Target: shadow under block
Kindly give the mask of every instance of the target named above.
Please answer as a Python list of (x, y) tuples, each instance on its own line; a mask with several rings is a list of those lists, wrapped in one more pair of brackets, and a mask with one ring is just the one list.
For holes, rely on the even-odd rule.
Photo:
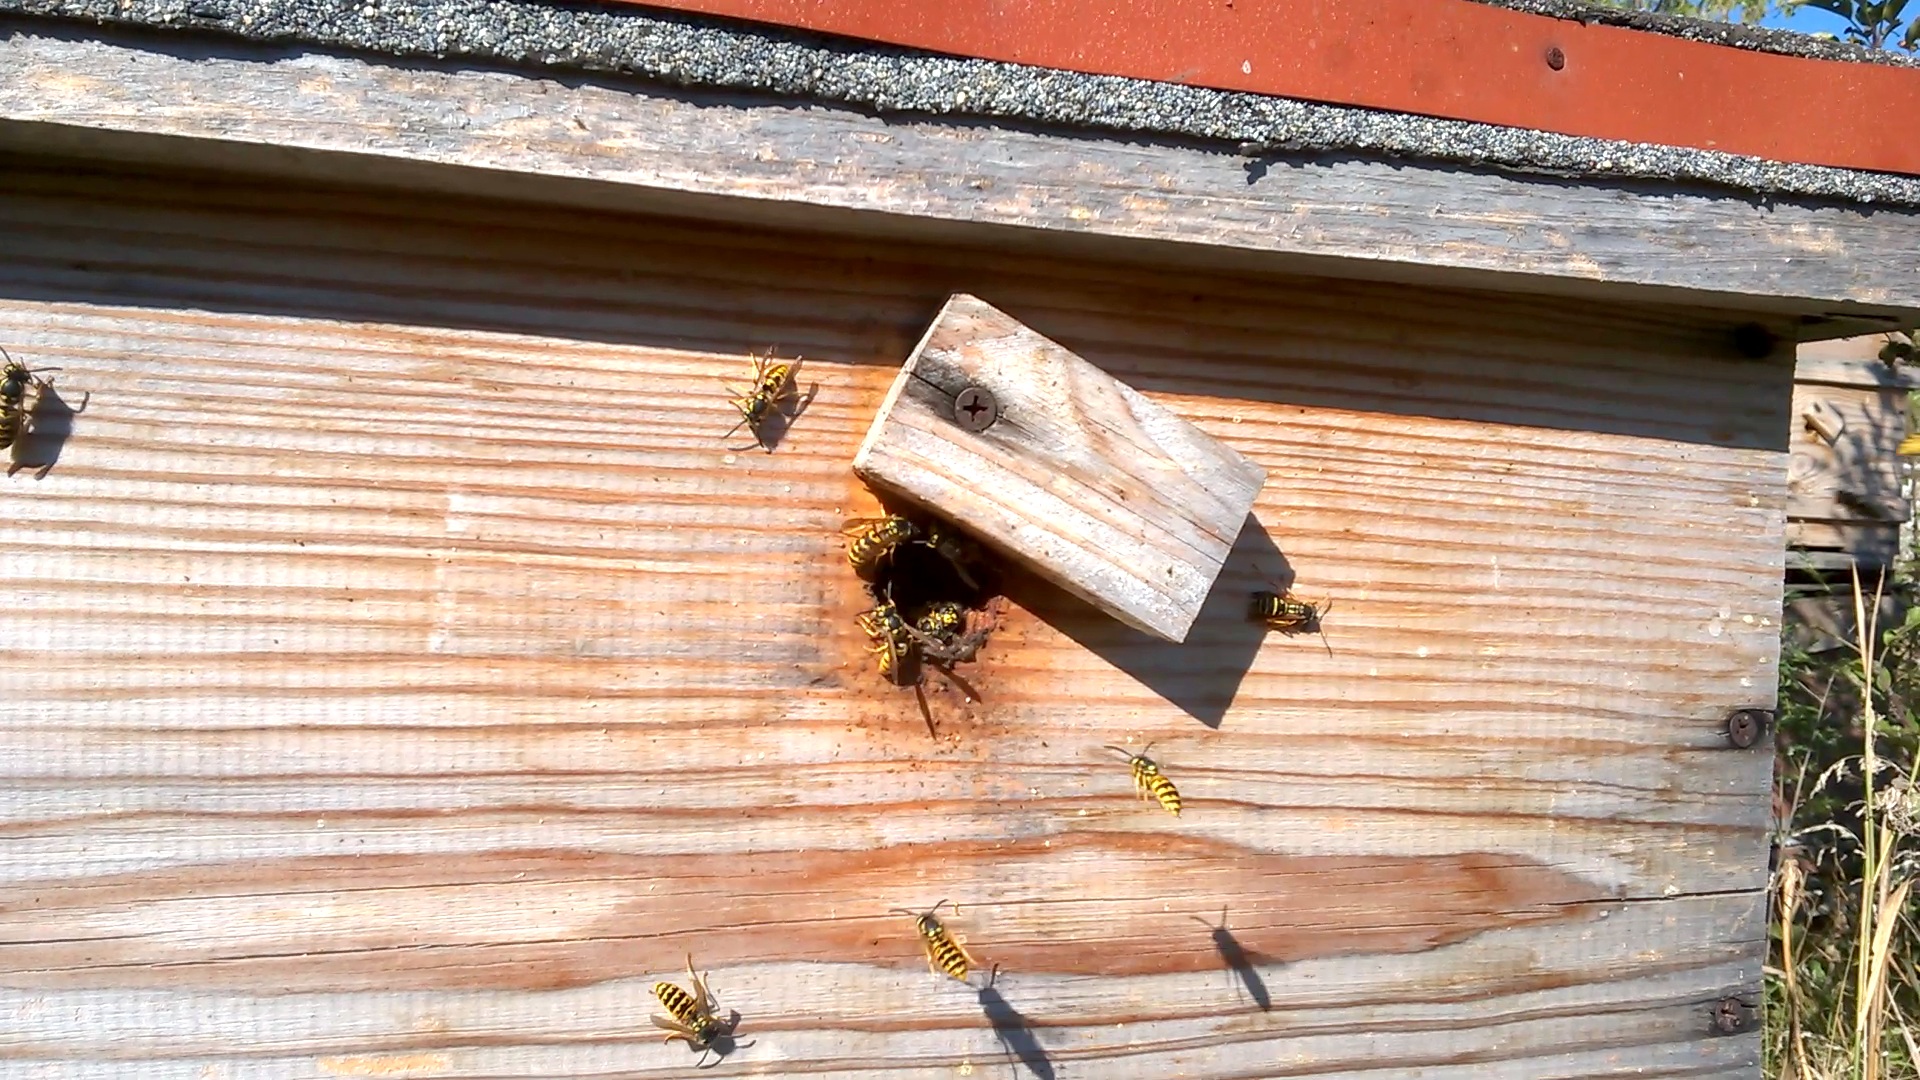
[[(854, 461), (859, 476), (965, 527), (996, 551), (1134, 628), (1177, 643), (1186, 638), (1266, 478), (1263, 469), (1071, 352), (974, 296), (954, 293), (903, 367)], [(956, 401), (969, 386), (987, 392), (997, 407), (997, 419), (978, 432), (956, 419)]]

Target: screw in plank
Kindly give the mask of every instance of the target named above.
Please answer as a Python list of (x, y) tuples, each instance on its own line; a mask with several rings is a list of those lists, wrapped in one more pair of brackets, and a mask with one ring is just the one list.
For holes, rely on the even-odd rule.
[(1566, 59), (1564, 52), (1559, 46), (1553, 46), (1546, 51), (1545, 58), (1547, 64), (1553, 71), (1560, 71), (1565, 67)]
[(1725, 733), (1728, 740), (1735, 748), (1746, 749), (1755, 745), (1768, 728), (1771, 717), (1767, 711), (1758, 709), (1741, 709), (1733, 712), (1728, 716)]
[(954, 399), (954, 409), (956, 422), (966, 429), (977, 432), (985, 430), (997, 420), (998, 414), (997, 403), (991, 393), (979, 387), (969, 386), (962, 390)]
[(1711, 1022), (1713, 1031), (1721, 1035), (1738, 1034), (1752, 1029), (1756, 1018), (1756, 1010), (1750, 1005), (1735, 997), (1726, 997), (1715, 1003), (1711, 1010)]

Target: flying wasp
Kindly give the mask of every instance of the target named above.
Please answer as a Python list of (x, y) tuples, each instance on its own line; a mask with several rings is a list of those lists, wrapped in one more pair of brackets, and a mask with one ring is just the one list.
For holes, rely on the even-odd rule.
[(884, 600), (876, 607), (856, 616), (856, 622), (873, 644), (868, 651), (877, 654), (880, 673), (896, 685), (904, 686), (917, 680), (914, 668), (917, 659), (915, 633), (890, 600)]
[(923, 534), (920, 527), (907, 518), (899, 515), (890, 515), (883, 518), (862, 518), (849, 521), (842, 531), (855, 537), (848, 545), (847, 556), (850, 565), (858, 576), (867, 581), (875, 580), (883, 563), (902, 544), (919, 540)]
[(1156, 800), (1163, 809), (1177, 817), (1181, 812), (1181, 798), (1173, 782), (1161, 772), (1156, 762), (1143, 753), (1134, 753), (1120, 747), (1108, 744), (1105, 748), (1115, 751), (1127, 759), (1132, 772), (1132, 778), (1142, 797)]
[(693, 984), (692, 993), (667, 980), (656, 983), (653, 992), (667, 1012), (667, 1016), (656, 1015), (651, 1018), (656, 1027), (669, 1031), (665, 1041), (685, 1040), (691, 1048), (700, 1051), (703, 1063), (708, 1053), (714, 1053), (716, 1064), (722, 1055), (715, 1045), (730, 1039), (739, 1018), (737, 1012), (732, 1012), (724, 1022), (718, 1016), (718, 1005), (704, 979), (694, 971), (689, 953), (687, 960), (689, 974)]
[(754, 357), (754, 382), (750, 389), (743, 392), (732, 386), (727, 387), (728, 391), (739, 395), (730, 402), (741, 412), (742, 420), (724, 436), (729, 437), (742, 426), (749, 427), (761, 447), (771, 453), (773, 448), (761, 435), (761, 426), (775, 414), (782, 411), (781, 407), (795, 396), (797, 387), (796, 378), (803, 360), (796, 359), (790, 363), (775, 361), (770, 355)]
[[(26, 398), (29, 387), (46, 387), (47, 381), (40, 378), (38, 372), (27, 368), (0, 348), (0, 357), (7, 362), (0, 369), (0, 450), (10, 447), (24, 430), (30, 411)], [(59, 370), (55, 368), (45, 368), (38, 371)]]
[[(936, 973), (943, 973), (965, 983), (971, 966), (977, 966), (977, 962), (942, 924), (935, 914), (948, 901), (944, 899), (925, 912), (919, 913), (900, 908), (890, 909), (895, 913), (915, 916), (915, 930), (920, 934), (930, 969)], [(959, 909), (956, 903), (954, 909), (957, 915)]]

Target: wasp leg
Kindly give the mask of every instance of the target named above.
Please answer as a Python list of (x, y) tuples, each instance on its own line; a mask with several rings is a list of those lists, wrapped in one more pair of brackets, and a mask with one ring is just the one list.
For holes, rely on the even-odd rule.
[(712, 1013), (717, 1012), (718, 1002), (712, 993), (705, 977), (695, 973), (691, 961), (690, 953), (687, 958), (689, 974), (694, 985), (697, 998), (703, 1010)]
[(976, 968), (980, 966), (976, 958), (971, 955), (965, 947), (965, 939), (955, 935), (952, 939), (956, 947), (964, 958), (967, 960), (970, 968)]
[(676, 1040), (688, 1041), (690, 1047), (697, 1046), (701, 1041), (697, 1032), (672, 1018), (656, 1014), (649, 1018), (655, 1027), (671, 1032), (665, 1037), (664, 1042), (669, 1043)]

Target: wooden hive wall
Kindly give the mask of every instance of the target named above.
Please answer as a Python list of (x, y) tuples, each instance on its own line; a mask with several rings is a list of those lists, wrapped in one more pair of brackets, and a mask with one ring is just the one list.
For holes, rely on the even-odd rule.
[[(657, 1076), (689, 1074), (695, 1058), (648, 1027), (652, 985), (693, 954), (751, 1040), (719, 1072), (927, 1079), (1017, 1069), (1048, 1077), (1756, 1075), (1758, 1037), (1711, 1037), (1710, 1004), (1759, 987), (1770, 758), (1725, 746), (1725, 712), (1773, 702), (1792, 363), (1739, 360), (1725, 344), (1732, 316), (1308, 280), (1229, 278), (368, 192), (300, 191), (207, 177), (115, 176), (25, 162), (0, 180), (0, 341), (78, 407), (51, 472), (7, 481), (0, 559), (0, 1060), (49, 1078)], [(971, 679), (982, 701), (930, 686), (931, 733), (911, 693), (882, 686), (852, 620), (863, 599), (842, 558), (840, 522), (874, 509), (848, 462), (895, 370), (948, 292), (975, 291), (1258, 460), (1270, 480), (1188, 644), (1152, 642), (1037, 586), (1021, 586)], [(729, 449), (726, 380), (765, 346), (804, 354), (816, 397), (776, 453)], [(928, 974), (903, 908), (947, 898), (975, 955), (1004, 969), (985, 996)], [(1307, 598), (1332, 597), (1327, 639), (1266, 637), (1241, 619), (1246, 592), (1286, 573)], [(1188, 801), (1178, 820), (1140, 803), (1102, 743), (1149, 741)], [(1215, 945), (1253, 957), (1236, 975)]]
[[(1893, 566), (1899, 550), (1901, 530), (1913, 514), (1901, 480), (1896, 449), (1908, 432), (1908, 397), (1920, 382), (1909, 366), (1892, 367), (1877, 358), (1889, 335), (1875, 335), (1809, 343), (1799, 346), (1794, 395), (1790, 465), (1787, 540), (1794, 548), (1792, 564), (1824, 575), (1830, 582), (1845, 582), (1849, 565), (1857, 561), (1868, 574)], [(1830, 442), (1815, 429), (1820, 413), (1834, 437)]]

